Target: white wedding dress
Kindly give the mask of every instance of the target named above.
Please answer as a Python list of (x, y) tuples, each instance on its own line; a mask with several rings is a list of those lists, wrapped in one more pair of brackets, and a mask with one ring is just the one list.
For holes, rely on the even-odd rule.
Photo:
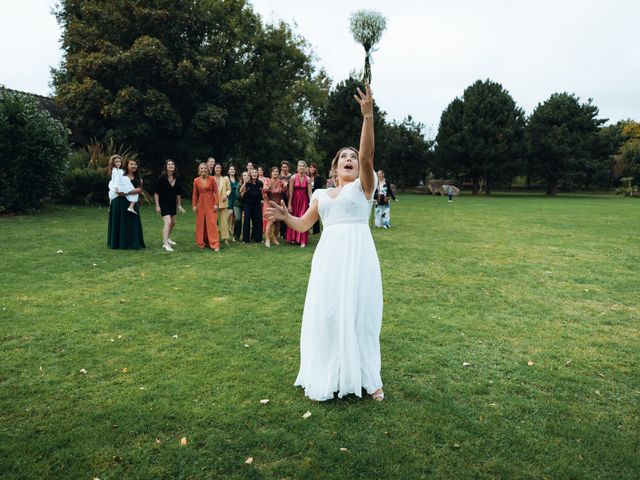
[(328, 196), (331, 190), (319, 189), (314, 192), (311, 202), (317, 201), (323, 228), (320, 240), (314, 253), (302, 321), (300, 346), (301, 350), (300, 370), (294, 385), (304, 387), (306, 397), (321, 401), (334, 398), (334, 392), (338, 392), (338, 397), (353, 393), (360, 397), (363, 387), (370, 395), (382, 386), (379, 338), (383, 311), (381, 272), (375, 247), (369, 226), (369, 217), (373, 201), (366, 198), (359, 179), (346, 185), (335, 199)]

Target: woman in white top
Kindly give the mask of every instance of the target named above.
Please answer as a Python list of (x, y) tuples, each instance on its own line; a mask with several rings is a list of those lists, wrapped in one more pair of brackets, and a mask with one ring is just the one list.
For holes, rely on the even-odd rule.
[[(122, 158), (118, 155), (112, 155), (110, 158), (110, 171), (111, 179), (108, 185), (109, 193), (109, 202), (116, 198), (120, 192), (128, 192), (135, 189), (130, 179), (124, 174)], [(125, 196), (130, 203), (127, 211), (137, 215), (137, 213), (134, 208), (139, 199), (139, 194), (126, 194)]]
[(373, 98), (368, 84), (364, 93), (358, 88), (356, 99), (360, 105), (363, 118), (359, 153), (355, 148), (347, 147), (339, 150), (332, 163), (337, 185), (334, 189), (317, 189), (312, 196), (310, 207), (301, 218), (291, 216), (283, 202), (279, 205), (272, 202), (267, 214), (272, 218), (286, 222), (288, 227), (304, 233), (320, 218), (323, 224), (323, 231), (313, 257), (302, 322), (300, 346), (301, 350), (300, 368), (295, 384), (304, 388), (306, 397), (320, 401), (332, 399), (337, 391), (339, 397), (352, 393), (361, 396), (363, 387), (377, 401), (383, 400), (379, 338), (383, 308), (380, 266), (368, 223), (377, 181), (373, 168), (374, 143)]

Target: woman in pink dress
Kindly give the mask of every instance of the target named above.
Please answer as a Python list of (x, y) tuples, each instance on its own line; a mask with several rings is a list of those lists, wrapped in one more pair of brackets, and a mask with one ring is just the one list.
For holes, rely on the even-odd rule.
[[(299, 161), (297, 165), (297, 174), (292, 177), (289, 182), (289, 190), (288, 211), (293, 215), (300, 218), (307, 211), (312, 193), (312, 186), (310, 178), (306, 175), (307, 165), (305, 161)], [(287, 243), (298, 243), (303, 249), (308, 242), (309, 231), (302, 233), (291, 229), (287, 229), (286, 236)]]
[[(263, 191), (264, 206), (268, 205), (270, 201), (280, 204), (280, 202), (283, 198), (283, 183), (279, 177), (279, 170), (277, 166), (273, 166), (271, 169), (271, 177), (265, 180)], [(277, 245), (279, 245), (278, 237), (280, 226), (278, 221), (269, 221), (266, 215), (264, 216), (265, 228), (265, 246), (270, 248), (272, 240)]]

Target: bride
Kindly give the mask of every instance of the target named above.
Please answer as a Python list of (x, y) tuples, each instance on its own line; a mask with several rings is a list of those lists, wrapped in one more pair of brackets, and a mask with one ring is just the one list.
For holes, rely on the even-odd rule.
[(294, 385), (304, 387), (306, 397), (321, 401), (332, 399), (336, 391), (339, 397), (352, 393), (360, 397), (364, 388), (375, 400), (382, 401), (384, 397), (380, 372), (381, 365), (379, 340), (383, 306), (380, 266), (368, 223), (377, 178), (373, 169), (374, 141), (373, 100), (370, 87), (367, 83), (364, 94), (359, 88), (354, 96), (360, 107), (363, 118), (359, 151), (351, 147), (345, 147), (338, 151), (330, 166), (337, 183), (337, 188), (316, 190), (312, 196), (310, 207), (301, 218), (290, 215), (283, 201), (279, 206), (273, 201), (267, 211), (268, 219), (285, 221), (288, 227), (300, 232), (308, 231), (318, 219), (322, 219), (323, 231), (313, 257), (302, 322), (300, 346), (301, 352), (300, 370)]

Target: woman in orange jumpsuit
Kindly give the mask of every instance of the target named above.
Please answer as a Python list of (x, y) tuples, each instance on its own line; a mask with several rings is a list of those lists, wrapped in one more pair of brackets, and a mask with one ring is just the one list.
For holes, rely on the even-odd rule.
[(198, 172), (199, 176), (194, 179), (192, 202), (193, 210), (196, 215), (196, 228), (195, 232), (196, 244), (203, 249), (208, 246), (217, 252), (219, 251), (219, 235), (217, 225), (218, 191), (216, 182), (213, 176), (209, 176), (207, 165), (205, 162), (199, 164)]

